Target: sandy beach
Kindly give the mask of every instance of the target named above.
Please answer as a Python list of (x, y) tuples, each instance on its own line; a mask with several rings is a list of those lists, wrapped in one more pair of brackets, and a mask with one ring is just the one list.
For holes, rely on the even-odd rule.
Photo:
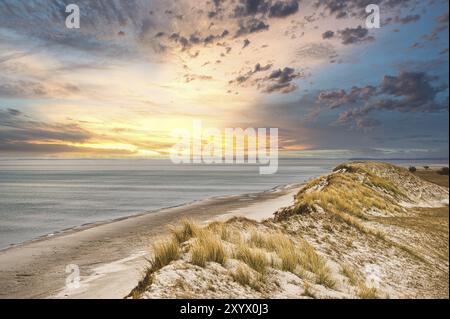
[[(176, 224), (182, 217), (188, 217), (201, 222), (216, 220), (225, 220), (234, 216), (245, 216), (259, 221), (270, 217), (277, 209), (291, 204), (295, 193), (300, 189), (301, 185), (291, 185), (264, 192), (207, 199), (179, 206), (103, 223), (88, 225), (29, 242), (0, 251), (0, 298), (122, 298), (130, 292), (140, 278), (146, 264), (146, 259), (149, 255), (151, 244), (166, 233), (168, 224)], [(65, 289), (66, 265), (74, 264), (79, 266), (81, 278), (79, 288)]]

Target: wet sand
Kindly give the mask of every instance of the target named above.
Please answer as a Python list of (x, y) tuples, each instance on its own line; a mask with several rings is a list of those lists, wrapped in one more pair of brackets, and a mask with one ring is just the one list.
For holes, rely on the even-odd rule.
[[(167, 226), (178, 222), (181, 218), (186, 217), (202, 222), (227, 219), (233, 216), (245, 216), (258, 220), (269, 218), (276, 209), (292, 204), (294, 195), (301, 185), (292, 185), (265, 192), (208, 199), (180, 206), (147, 213), (100, 224), (90, 225), (60, 233), (53, 236), (39, 239), (0, 251), (0, 298), (123, 298), (136, 285), (145, 267), (151, 243), (167, 233)], [(68, 274), (64, 271), (69, 264), (79, 265), (82, 285), (78, 288), (67, 289), (65, 284)]]

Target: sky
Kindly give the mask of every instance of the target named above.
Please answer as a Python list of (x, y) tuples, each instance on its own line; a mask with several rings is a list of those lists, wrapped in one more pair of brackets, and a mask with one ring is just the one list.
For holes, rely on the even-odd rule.
[[(202, 121), (204, 127), (231, 128), (279, 128), (280, 155), (288, 157), (448, 158), (449, 109), (448, 1), (430, 0), (298, 0), (97, 0), (32, 0), (26, 1), (0, 0), (0, 157), (166, 157), (176, 140), (170, 133), (177, 128), (191, 129), (193, 121)], [(71, 3), (78, 4), (81, 13), (79, 29), (66, 29), (66, 6)], [(380, 6), (381, 28), (367, 28), (365, 7), (369, 4)]]

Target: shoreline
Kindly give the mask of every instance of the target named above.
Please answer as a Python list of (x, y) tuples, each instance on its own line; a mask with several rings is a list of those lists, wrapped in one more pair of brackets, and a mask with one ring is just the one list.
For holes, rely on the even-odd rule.
[[(101, 222), (87, 224), (63, 230), (15, 245), (0, 250), (0, 298), (122, 298), (134, 287), (144, 267), (151, 243), (167, 232), (167, 226), (178, 222), (180, 218), (187, 217), (202, 222), (227, 219), (236, 216), (244, 216), (258, 220), (270, 218), (277, 208), (290, 205), (293, 201), (293, 196), (304, 184), (287, 184), (260, 192), (237, 195), (226, 195), (197, 200), (183, 204)], [(65, 267), (70, 264), (79, 265), (81, 282), (80, 289), (64, 290), (66, 276)]]
[(258, 196), (260, 195), (274, 193), (285, 190), (301, 187), (304, 183), (279, 185), (269, 189), (257, 192), (229, 195), (221, 195), (208, 197), (196, 200), (189, 201), (179, 204), (146, 211), (121, 217), (82, 224), (80, 225), (69, 227), (58, 230), (30, 239), (28, 239), (22, 242), (9, 244), (9, 245), (0, 249), (0, 254), (5, 251), (17, 248), (25, 245), (34, 243), (35, 242), (49, 240), (56, 237), (75, 232), (83, 231), (91, 228), (100, 226), (146, 215), (160, 212), (160, 211), (173, 209), (187, 207), (191, 205), (205, 203), (209, 201), (224, 200), (235, 198)]

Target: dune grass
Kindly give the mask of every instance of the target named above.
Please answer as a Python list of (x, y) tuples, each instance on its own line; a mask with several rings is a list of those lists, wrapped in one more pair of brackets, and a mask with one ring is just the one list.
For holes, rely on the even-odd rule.
[(285, 235), (281, 233), (263, 233), (257, 232), (255, 229), (251, 231), (250, 240), (251, 245), (270, 251), (275, 252), (280, 259), (280, 264), (278, 268), (284, 271), (288, 271), (297, 275), (304, 273), (300, 267), (315, 274), (316, 280), (317, 283), (332, 288), (335, 286), (335, 282), (332, 278), (330, 269), (328, 268), (324, 259), (318, 255), (314, 247), (304, 240), (299, 244), (295, 245), (293, 241)]
[(131, 297), (134, 299), (138, 299), (153, 282), (154, 278), (154, 273), (165, 266), (176, 260), (180, 257), (180, 250), (178, 241), (175, 237), (171, 237), (169, 240), (156, 243), (153, 246), (153, 257), (149, 261), (149, 267), (145, 270), (143, 278), (139, 281), (137, 285), (130, 293), (126, 298)]
[(377, 289), (372, 287), (367, 287), (366, 285), (362, 284), (359, 286), (358, 295), (361, 299), (377, 299), (379, 298)]
[(255, 248), (251, 248), (247, 245), (242, 243), (236, 246), (234, 252), (234, 258), (240, 260), (256, 271), (262, 274), (265, 274), (268, 266), (270, 265), (269, 260), (265, 251), (261, 249)]
[(239, 265), (235, 271), (231, 272), (231, 276), (232, 276), (234, 280), (244, 286), (246, 285), (250, 285), (250, 284), (252, 280), (251, 271), (248, 266)]
[(301, 252), (299, 260), (302, 267), (307, 270), (315, 274), (317, 283), (325, 286), (330, 288), (334, 288), (336, 283), (332, 277), (331, 272), (326, 263), (325, 259), (318, 254), (314, 248), (314, 247), (304, 240), (303, 240), (301, 244)]
[(208, 224), (207, 229), (216, 234), (223, 240), (234, 244), (238, 244), (242, 242), (242, 240), (241, 233), (237, 230), (232, 227), (229, 223), (221, 222), (216, 222), (218, 221)]
[(150, 260), (151, 268), (154, 271), (158, 270), (169, 264), (170, 262), (179, 258), (180, 254), (180, 248), (178, 242), (173, 237), (171, 240), (165, 241), (160, 242), (153, 245), (154, 255), (152, 259)]
[(223, 265), (227, 258), (227, 252), (220, 238), (207, 229), (203, 229), (202, 231), (198, 233), (198, 236), (192, 246), (191, 250), (191, 262), (195, 265), (203, 267), (206, 265), (206, 262), (216, 262)]
[(259, 248), (264, 249), (270, 252), (275, 252), (281, 261), (280, 268), (285, 271), (294, 272), (299, 262), (299, 258), (294, 243), (285, 235), (279, 232), (275, 233), (264, 233), (258, 232), (255, 228), (250, 233), (250, 241), (249, 241), (251, 245)]
[(360, 279), (358, 278), (360, 277), (356, 270), (351, 267), (350, 265), (346, 264), (342, 265), (341, 266), (341, 273), (348, 278), (350, 284), (354, 286), (357, 285)]
[(178, 242), (178, 243), (182, 243), (187, 241), (198, 234), (200, 230), (200, 228), (193, 220), (189, 219), (182, 219), (179, 226), (173, 226), (169, 227), (170, 232), (171, 232), (174, 237)]
[(237, 282), (243, 286), (248, 286), (257, 291), (261, 291), (263, 287), (263, 283), (265, 282), (263, 274), (257, 273), (248, 266), (249, 265), (244, 264), (240, 264), (234, 271), (230, 271), (230, 274), (233, 280)]

